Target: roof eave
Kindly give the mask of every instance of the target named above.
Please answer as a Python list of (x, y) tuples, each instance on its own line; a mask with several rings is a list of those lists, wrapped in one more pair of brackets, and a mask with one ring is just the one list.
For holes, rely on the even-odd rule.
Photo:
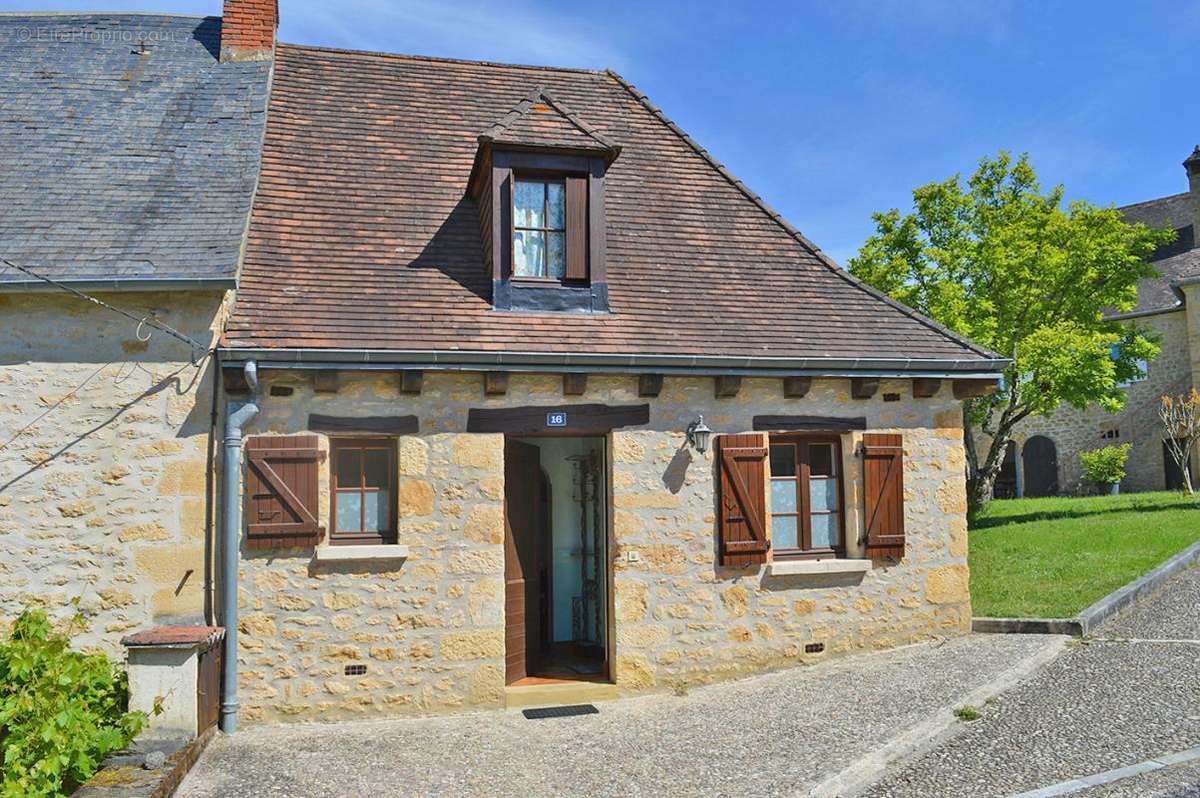
[[(129, 278), (86, 279), (52, 278), (54, 282), (81, 291), (114, 292), (197, 291), (212, 291), (233, 289), (237, 287), (236, 278)], [(54, 284), (39, 280), (0, 281), (0, 293), (51, 293), (63, 290)]]
[(222, 358), (233, 361), (255, 360), (261, 368), (330, 368), (392, 370), (408, 368), (432, 370), (484, 370), (684, 374), (696, 376), (726, 374), (753, 376), (883, 377), (937, 377), (996, 380), (1010, 362), (1006, 359), (964, 358), (831, 358), (825, 357), (791, 358), (641, 354), (621, 354), (465, 351), (461, 350), (392, 350), (243, 347), (225, 345), (220, 350)]

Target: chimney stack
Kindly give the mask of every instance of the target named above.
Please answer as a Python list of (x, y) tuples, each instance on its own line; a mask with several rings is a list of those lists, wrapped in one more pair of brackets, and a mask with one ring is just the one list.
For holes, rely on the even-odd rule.
[(278, 20), (278, 0), (224, 0), (220, 42), (220, 58), (221, 62), (267, 60), (272, 59)]
[(1197, 145), (1191, 154), (1183, 163), (1188, 175), (1190, 200), (1192, 212), (1192, 230), (1194, 245), (1200, 248), (1200, 145)]

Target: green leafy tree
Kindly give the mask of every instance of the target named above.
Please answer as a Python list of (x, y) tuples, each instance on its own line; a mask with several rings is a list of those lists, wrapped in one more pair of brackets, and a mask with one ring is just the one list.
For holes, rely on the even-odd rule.
[[(984, 158), (965, 184), (959, 175), (915, 189), (911, 214), (893, 210), (874, 214), (876, 230), (848, 266), (861, 279), (1011, 361), (996, 394), (964, 402), (964, 427), (968, 466), (968, 497), (973, 510), (988, 501), (1014, 426), (1032, 414), (1049, 414), (1063, 402), (1082, 409), (1093, 401), (1113, 413), (1122, 407), (1126, 396), (1121, 384), (1138, 376), (1138, 361), (1150, 361), (1159, 351), (1155, 335), (1132, 324), (1106, 320), (1105, 313), (1131, 310), (1136, 303), (1136, 281), (1157, 274), (1146, 260), (1175, 234), (1126, 223), (1117, 210), (1075, 201), (1064, 207), (1062, 186), (1043, 193), (1027, 155)], [(982, 430), (991, 439), (984, 453), (976, 448), (975, 431)]]
[(82, 628), (82, 618), (77, 615), (65, 634), (54, 631), (44, 610), (27, 610), (16, 620), (8, 639), (0, 643), (0, 797), (42, 798), (69, 794), (94, 773), (105, 756), (126, 747), (148, 720), (143, 712), (126, 712), (127, 686), (125, 673), (103, 654), (71, 651), (69, 634)]

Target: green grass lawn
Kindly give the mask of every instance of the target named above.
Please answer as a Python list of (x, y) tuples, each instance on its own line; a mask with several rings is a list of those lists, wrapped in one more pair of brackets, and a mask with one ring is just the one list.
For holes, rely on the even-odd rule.
[(973, 610), (977, 617), (1070, 617), (1116, 589), (1142, 575), (1200, 538), (1200, 497), (1187, 497), (1175, 491), (1108, 496), (998, 500), (990, 503), (971, 525), (969, 548)]

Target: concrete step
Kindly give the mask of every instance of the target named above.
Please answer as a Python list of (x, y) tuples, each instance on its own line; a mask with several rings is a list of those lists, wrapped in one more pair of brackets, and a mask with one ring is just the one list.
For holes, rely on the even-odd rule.
[(615, 699), (620, 695), (615, 684), (591, 682), (566, 682), (564, 683), (541, 684), (522, 686), (509, 686), (505, 688), (505, 704), (507, 708), (523, 708), (568, 705)]

